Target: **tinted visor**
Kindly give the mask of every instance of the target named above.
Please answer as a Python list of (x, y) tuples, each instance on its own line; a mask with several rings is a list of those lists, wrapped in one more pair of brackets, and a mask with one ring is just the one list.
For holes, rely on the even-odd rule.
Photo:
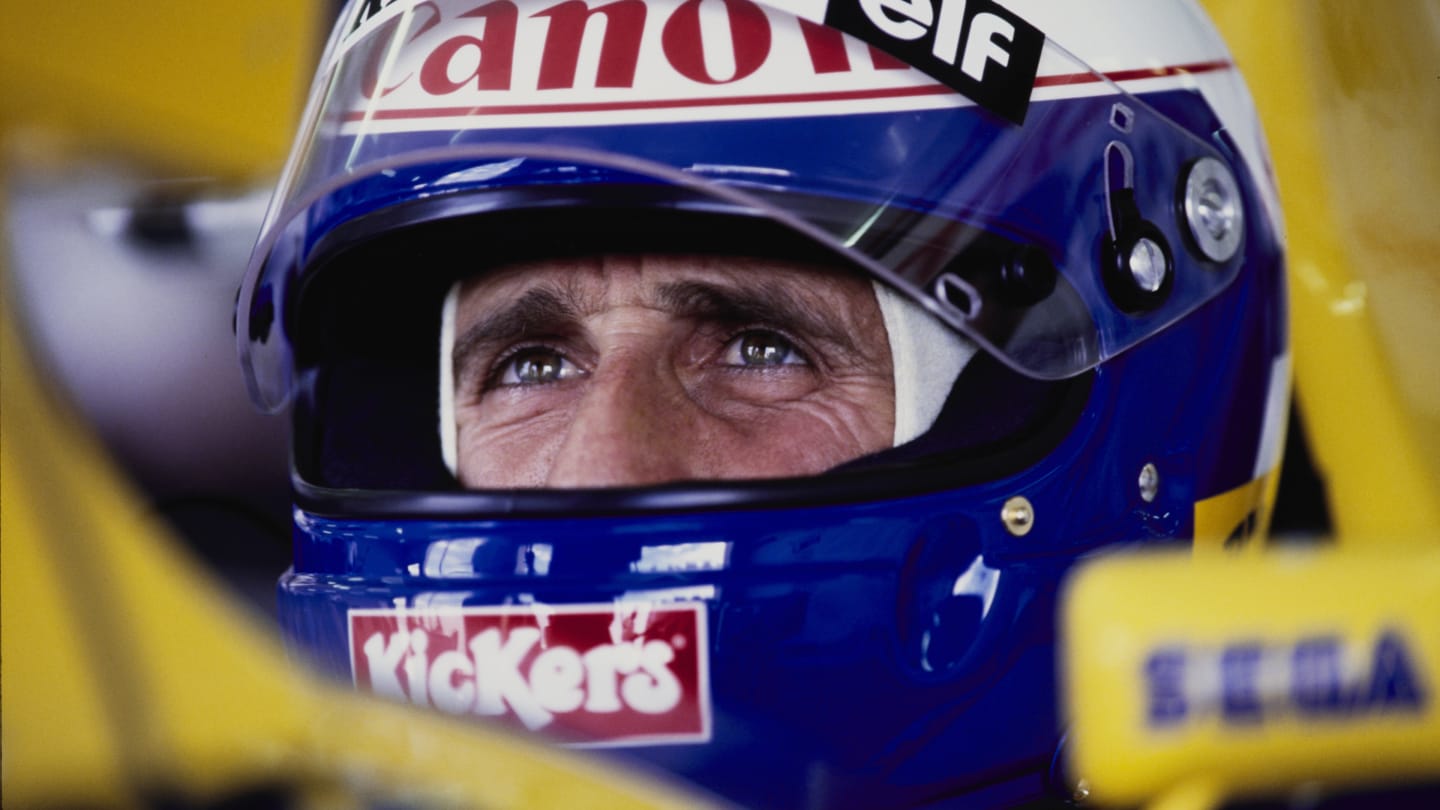
[[(295, 334), (299, 385), (294, 460), (300, 481), (327, 489), (434, 492), (457, 489), (457, 481), (442, 460), (443, 413), (437, 371), (451, 360), (441, 336), (443, 300), (459, 279), (489, 279), (489, 271), (540, 260), (563, 267), (570, 258), (685, 255), (703, 265), (709, 255), (724, 264), (802, 265), (839, 276), (850, 269), (816, 244), (767, 219), (689, 209), (683, 199), (658, 200), (653, 189), (603, 188), (604, 203), (527, 210), (521, 197), (509, 196), (505, 210), (468, 215), (449, 214), (359, 238), (340, 228), (298, 294), (300, 317)], [(873, 496), (876, 479), (866, 473), (882, 466), (895, 491), (904, 493), (958, 481), (957, 462), (969, 480), (986, 480), (1031, 464), (1072, 422), (1086, 387), (1082, 379), (1043, 383), (1024, 376), (983, 355), (970, 363), (951, 397), (935, 427), (923, 440), (865, 457), (841, 468), (857, 475), (857, 489)], [(736, 478), (765, 478), (769, 494), (790, 501), (816, 487), (808, 478), (782, 493), (770, 472), (744, 465), (700, 480), (730, 479), (708, 496), (748, 502), (756, 493)], [(752, 290), (791, 289), (794, 278), (768, 277), (754, 265), (741, 272)], [(944, 477), (912, 468), (920, 460), (945, 467)], [(726, 388), (732, 398), (743, 399), (745, 389)], [(884, 334), (869, 338), (883, 350)], [(857, 332), (849, 336), (856, 343), (867, 338)], [(835, 489), (833, 477), (821, 490)], [(525, 496), (538, 505), (546, 499)], [(496, 303), (517, 303), (514, 296)]]
[(518, 191), (572, 205), (577, 187), (662, 187), (731, 211), (768, 219), (814, 241), (913, 298), (938, 318), (1020, 373), (1047, 380), (1074, 376), (1155, 333), (1220, 292), (1238, 273), (1238, 261), (1196, 250), (1179, 202), (1190, 168), (1205, 157), (1231, 165), (1229, 156), (1167, 119), (1047, 40), (1024, 125), (994, 115), (925, 75), (840, 34), (768, 7), (742, 2), (625, 2), (597, 6), (536, 0), (483, 3), (397, 2), (363, 21), (355, 15), (338, 30), (315, 88), (304, 128), (257, 249), (240, 301), (240, 346), (254, 398), (267, 408), (281, 407), (293, 392), (289, 297), (323, 237), (339, 225), (418, 200), (468, 196), (473, 210), (499, 209), (503, 195)]

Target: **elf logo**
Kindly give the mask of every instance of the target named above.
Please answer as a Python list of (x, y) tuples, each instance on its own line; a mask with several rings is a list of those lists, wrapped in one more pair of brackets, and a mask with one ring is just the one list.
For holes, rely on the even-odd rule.
[(349, 613), (352, 669), (356, 686), (401, 701), (432, 707), (448, 714), (491, 718), (577, 744), (626, 745), (708, 741), (710, 708), (704, 605), (603, 605), (472, 608), (444, 610), (354, 610)]
[[(968, 23), (969, 32), (961, 66), (962, 72), (977, 81), (983, 81), (985, 62), (993, 61), (1004, 67), (1009, 63), (1009, 52), (1005, 46), (1012, 43), (1016, 32), (1015, 24), (992, 12), (976, 13)], [(905, 41), (921, 39), (928, 33), (936, 15), (934, 7), (924, 0), (860, 0), (860, 6), (872, 23), (891, 37)], [(959, 43), (960, 32), (965, 26), (965, 0), (940, 3), (939, 21), (930, 39), (932, 56), (953, 66), (961, 54)], [(1003, 40), (1000, 44), (995, 41), (997, 35)], [(899, 19), (888, 15), (893, 12)]]
[[(887, 51), (1012, 122), (1023, 124), (1044, 43), (1041, 31), (991, 0), (894, 0), (820, 0), (826, 3), (823, 22)], [(776, 5), (810, 5), (813, 0), (787, 0)]]
[(1429, 701), (1429, 691), (1409, 644), (1401, 633), (1391, 630), (1380, 633), (1371, 645), (1354, 645), (1338, 635), (1319, 635), (1288, 642), (1239, 641), (1216, 648), (1174, 645), (1157, 648), (1146, 658), (1143, 675), (1147, 691), (1147, 722), (1153, 729), (1177, 728), (1212, 716), (1229, 726), (1255, 726), (1284, 717), (1306, 720), (1355, 720), (1383, 714), (1420, 715)]

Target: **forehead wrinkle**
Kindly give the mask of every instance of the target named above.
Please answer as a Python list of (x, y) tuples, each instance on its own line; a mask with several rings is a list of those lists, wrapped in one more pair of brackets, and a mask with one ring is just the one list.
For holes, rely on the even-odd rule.
[(653, 306), (683, 317), (739, 323), (754, 322), (791, 328), (855, 352), (856, 346), (840, 316), (830, 311), (832, 307), (822, 302), (810, 301), (789, 286), (766, 278), (741, 284), (718, 284), (706, 281), (684, 280), (662, 284), (655, 288)]
[[(653, 267), (641, 257), (607, 254), (564, 263), (522, 264), (507, 268), (495, 281), (500, 281), (498, 295), (505, 289), (504, 277), (540, 271), (546, 276), (529, 282), (512, 302), (489, 308), (481, 307), (478, 318), (456, 338), (451, 358), (458, 373), (470, 358), (488, 345), (571, 331), (587, 319), (615, 305), (638, 306), (689, 319), (739, 324), (743, 323), (768, 324), (831, 343), (851, 352), (858, 351), (845, 313), (835, 309), (844, 305), (791, 283), (764, 276), (761, 269), (745, 267), (737, 274), (731, 266), (717, 278), (706, 271), (718, 270), (692, 257), (666, 257), (676, 264)], [(462, 296), (483, 292), (487, 282), (483, 279), (465, 285)], [(632, 276), (638, 284), (620, 283), (623, 301), (615, 301), (617, 277)], [(678, 280), (658, 282), (651, 275), (681, 276)], [(696, 270), (707, 274), (702, 277), (684, 277)]]
[(572, 321), (580, 317), (580, 308), (569, 291), (554, 285), (545, 284), (529, 288), (512, 302), (483, 315), (465, 331), (465, 338), (480, 342), (491, 339), (531, 333), (544, 329), (554, 324)]
[(581, 301), (576, 301), (575, 290), (568, 285), (541, 283), (529, 288), (514, 301), (493, 311), (485, 312), (456, 339), (451, 354), (451, 362), (459, 377), (467, 367), (469, 361), (486, 346), (562, 331), (576, 323), (582, 316)]
[[(625, 262), (616, 263), (609, 256), (558, 261), (520, 263), (507, 267), (497, 275), (484, 276), (463, 284), (462, 299), (479, 294), (514, 300), (490, 306), (480, 305), (478, 318), (456, 340), (454, 354), (490, 342), (551, 332), (561, 331), (605, 310), (611, 293), (614, 273), (625, 269)], [(542, 277), (520, 284), (521, 292), (513, 292), (507, 281), (523, 274), (534, 274)]]

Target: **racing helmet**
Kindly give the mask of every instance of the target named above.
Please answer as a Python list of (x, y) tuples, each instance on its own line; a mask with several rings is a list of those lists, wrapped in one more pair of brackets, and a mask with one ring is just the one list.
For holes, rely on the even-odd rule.
[[(1241, 545), (1265, 527), (1289, 395), (1281, 231), (1263, 140), (1241, 78), (1208, 21), (1191, 2), (771, 0), (368, 0), (343, 8), (237, 301), (237, 343), (252, 398), (293, 418), (294, 564), (279, 583), (280, 619), (293, 650), (358, 687), (455, 715), (500, 722), (674, 773), (747, 806), (906, 806), (962, 799), (971, 804), (1008, 804), (1067, 794), (1055, 693), (1056, 590), (1076, 559), (1122, 544)], [(825, 267), (871, 285), (892, 363), (894, 429), (885, 446), (816, 474), (575, 487), (468, 488), (457, 479), (454, 440), (455, 292), (469, 280), (555, 258), (642, 254), (755, 258)]]

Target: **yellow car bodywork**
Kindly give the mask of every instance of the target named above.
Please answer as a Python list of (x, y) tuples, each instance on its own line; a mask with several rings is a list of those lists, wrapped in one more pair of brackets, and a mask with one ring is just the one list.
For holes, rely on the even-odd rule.
[[(466, 807), (696, 807), (708, 799), (504, 732), (369, 699), (344, 686), (313, 680), (289, 663), (275, 633), (227, 598), (227, 590), (174, 542), (165, 526), (116, 470), (84, 422), (32, 364), (4, 265), (10, 248), (0, 243), (0, 351), (0, 601), (0, 716), (3, 720), (2, 796), (6, 807), (143, 806), (169, 800), (196, 806), (244, 796), (311, 807), (366, 806), (373, 802)], [(161, 176), (201, 176), (243, 184), (279, 171), (330, 4), (273, 0), (197, 3), (180, 0), (118, 3), (84, 1), (0, 4), (0, 166), (100, 155), (147, 167)]]
[[(1440, 299), (1440, 227), (1432, 199), (1440, 186), (1440, 2), (1357, 3), (1342, 0), (1205, 0), (1250, 86), (1268, 137), (1285, 213), (1296, 398), (1327, 497), (1334, 536), (1306, 552), (1253, 546), (1255, 553), (1232, 555), (1197, 546), (1196, 555), (1109, 557), (1085, 566), (1069, 584), (1061, 639), (1071, 761), (1077, 788), (1096, 804), (1193, 810), (1247, 797), (1284, 795), (1312, 801), (1328, 793), (1440, 784), (1440, 420), (1440, 332), (1434, 319)], [(1227, 502), (1197, 504), (1196, 530)], [(1168, 717), (1165, 699), (1184, 705)]]
[[(1250, 84), (1268, 134), (1286, 213), (1296, 394), (1328, 499), (1339, 549), (1306, 563), (1280, 557), (1106, 560), (1081, 574), (1067, 605), (1065, 679), (1077, 773), (1095, 799), (1204, 806), (1235, 794), (1285, 790), (1317, 774), (1346, 784), (1386, 778), (1439, 779), (1435, 678), (1439, 673), (1436, 540), (1440, 537), (1440, 335), (1432, 316), (1440, 299), (1440, 236), (1430, 197), (1440, 186), (1439, 3), (1330, 0), (1206, 0)], [(296, 674), (272, 634), (224, 599), (197, 565), (181, 555), (65, 404), (36, 377), (14, 315), (6, 314), (0, 362), (0, 521), (3, 690), (3, 787), (6, 805), (144, 804), (165, 796), (201, 802), (272, 787), (313, 806), (345, 805), (368, 797), (463, 806), (695, 806), (699, 799), (512, 736), (373, 701)], [(173, 175), (201, 175), (243, 182), (275, 174), (280, 165), (320, 40), (326, 2), (88, 2), (0, 4), (0, 137), (4, 161), (63, 160), (68, 153), (105, 153)], [(1144, 662), (1157, 646), (1183, 644), (1208, 651), (1258, 638), (1280, 647), (1325, 632), (1357, 650), (1372, 650), (1377, 634), (1398, 626), (1429, 704), (1421, 714), (1362, 716), (1361, 727), (1309, 727), (1290, 718), (1258, 729), (1230, 729), (1211, 718), (1160, 740), (1143, 723)], [(1353, 560), (1339, 551), (1374, 552)]]

